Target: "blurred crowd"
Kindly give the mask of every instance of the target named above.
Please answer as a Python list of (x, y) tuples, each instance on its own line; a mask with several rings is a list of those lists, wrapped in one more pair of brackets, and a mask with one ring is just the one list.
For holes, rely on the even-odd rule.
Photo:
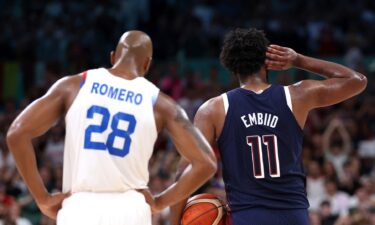
[(59, 0), (16, 0), (10, 1), (0, 0), (0, 23), (1, 31), (0, 36), (1, 60), (22, 59), (24, 63), (42, 61), (57, 62), (63, 65), (66, 71), (78, 71), (87, 66), (96, 66), (107, 62), (108, 52), (113, 49), (116, 42), (122, 32), (128, 29), (140, 29), (146, 31), (157, 42), (155, 46), (155, 58), (159, 60), (172, 58), (179, 54), (188, 57), (217, 57), (224, 33), (234, 27), (256, 27), (264, 29), (272, 42), (293, 47), (300, 52), (323, 56), (333, 56), (353, 51), (356, 56), (362, 51), (366, 54), (375, 54), (375, 29), (368, 29), (375, 26), (375, 2), (371, 0), (363, 0), (357, 1), (343, 0), (339, 2), (331, 0), (302, 1), (294, 0), (285, 1), (277, 0), (257, 0), (253, 1), (235, 0), (194, 0), (190, 1), (168, 0), (126, 0), (122, 1), (108, 0), (89, 1)]
[[(369, 29), (375, 26), (375, 0), (352, 1), (344, 0), (339, 2), (326, 0), (308, 1), (292, 1), (270, 0), (261, 1), (219, 0), (184, 1), (172, 0), (139, 0), (113, 1), (103, 0), (95, 1), (51, 0), (16, 0), (10, 1), (0, 0), (0, 70), (4, 62), (17, 62), (23, 75), (24, 95), (20, 98), (1, 98), (0, 127), (0, 225), (51, 225), (55, 223), (41, 214), (16, 170), (14, 161), (6, 146), (4, 138), (10, 123), (21, 110), (48, 89), (50, 85), (63, 75), (77, 73), (90, 68), (108, 65), (109, 53), (124, 30), (137, 28), (148, 32), (154, 41), (154, 63), (147, 77), (185, 108), (191, 120), (200, 105), (206, 100), (237, 85), (234, 77), (224, 84), (219, 77), (220, 66), (211, 65), (208, 74), (201, 74), (192, 68), (182, 68), (176, 59), (180, 57), (191, 58), (209, 57), (218, 58), (223, 34), (232, 27), (240, 26), (245, 27), (255, 26), (264, 29), (272, 42), (290, 46), (300, 52), (321, 57), (342, 57), (345, 64), (367, 75), (370, 82), (365, 92), (357, 97), (331, 107), (315, 110), (310, 113), (305, 129), (304, 152), (304, 164), (307, 177), (306, 189), (310, 203), (311, 225), (375, 225), (375, 63), (365, 63), (365, 56), (375, 54), (375, 29)], [(64, 121), (62, 120), (46, 134), (34, 141), (40, 173), (50, 192), (61, 190), (64, 140)], [(166, 134), (161, 134), (155, 145), (155, 152), (150, 161), (150, 188), (153, 193), (159, 193), (173, 182), (179, 156)], [(225, 199), (224, 186), (220, 172), (199, 191), (213, 193)], [(301, 71), (292, 76), (287, 72), (277, 75), (276, 82), (286, 85), (311, 76)], [(169, 212), (167, 208), (160, 215), (154, 216), (154, 224), (166, 225)]]

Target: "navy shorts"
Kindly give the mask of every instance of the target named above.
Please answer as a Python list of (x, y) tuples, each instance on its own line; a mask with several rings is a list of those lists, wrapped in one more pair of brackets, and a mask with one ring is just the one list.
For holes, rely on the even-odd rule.
[(233, 225), (309, 225), (309, 215), (307, 209), (278, 209), (256, 208), (247, 209), (231, 213), (231, 221)]

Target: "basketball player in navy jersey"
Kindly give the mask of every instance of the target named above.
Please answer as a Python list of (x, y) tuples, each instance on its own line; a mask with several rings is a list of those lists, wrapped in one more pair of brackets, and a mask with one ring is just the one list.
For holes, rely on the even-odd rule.
[[(86, 224), (95, 225), (151, 225), (151, 211), (156, 212), (185, 198), (211, 177), (216, 171), (215, 157), (210, 146), (198, 130), (191, 124), (183, 110), (171, 98), (160, 92), (158, 88), (143, 77), (150, 66), (152, 55), (152, 42), (148, 35), (139, 31), (129, 31), (122, 35), (115, 51), (111, 55), (112, 68), (108, 69), (102, 68), (90, 70), (80, 74), (65, 77), (56, 82), (46, 94), (28, 106), (14, 121), (7, 134), (7, 143), (14, 157), (19, 171), (42, 213), (56, 220), (58, 225)], [(66, 127), (64, 162), (63, 193), (49, 194), (38, 172), (32, 139), (46, 133), (61, 117), (65, 117)], [(148, 175), (148, 164), (158, 132), (164, 129), (168, 131), (180, 154), (189, 160), (191, 166), (187, 167), (180, 180), (161, 193), (154, 197), (147, 191)]]
[[(200, 129), (211, 145), (218, 145), (223, 166), (223, 176), (229, 205), (232, 215), (233, 225), (309, 225), (308, 210), (309, 205), (305, 191), (305, 177), (301, 159), (302, 149), (303, 129), (309, 111), (315, 108), (332, 105), (343, 101), (360, 93), (366, 87), (367, 81), (366, 77), (359, 73), (341, 65), (305, 56), (297, 53), (292, 49), (275, 45), (270, 45), (263, 32), (255, 29), (235, 29), (226, 36), (220, 56), (221, 62), (229, 71), (239, 79), (240, 87), (236, 88), (217, 97), (211, 99), (201, 106), (195, 117), (195, 125)], [(290, 68), (295, 68), (321, 75), (326, 80), (304, 80), (289, 86), (282, 86), (268, 83), (267, 70), (285, 70)], [(174, 206), (172, 217), (172, 224), (177, 225), (183, 203)]]

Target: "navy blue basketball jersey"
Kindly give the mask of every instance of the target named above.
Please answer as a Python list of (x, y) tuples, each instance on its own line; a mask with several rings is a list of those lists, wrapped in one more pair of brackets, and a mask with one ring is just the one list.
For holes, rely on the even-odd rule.
[(303, 169), (301, 156), (302, 150), (303, 131), (298, 124), (293, 114), (288, 86), (272, 85), (261, 93), (257, 93), (241, 88), (234, 89), (222, 95), (226, 111), (224, 126), (218, 140), (218, 144), (223, 165), (223, 175), (229, 204), (233, 212), (243, 209), (258, 207), (281, 209), (305, 209), (309, 207), (305, 189), (305, 177)]

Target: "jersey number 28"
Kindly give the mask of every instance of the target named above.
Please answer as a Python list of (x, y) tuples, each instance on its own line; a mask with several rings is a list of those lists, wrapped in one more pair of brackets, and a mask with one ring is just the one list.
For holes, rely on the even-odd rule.
[(262, 145), (262, 141), (266, 145), (267, 149), (267, 155), (269, 167), (269, 173), (272, 178), (280, 177), (280, 169), (278, 152), (277, 135), (264, 135), (261, 137), (257, 135), (252, 136), (247, 136), (247, 143), (251, 148), (252, 153), (253, 169), (253, 173), (255, 178), (259, 179), (265, 177), (264, 170), (263, 160)]
[[(96, 142), (91, 140), (93, 133), (103, 133), (108, 127), (111, 116), (109, 110), (106, 108), (101, 106), (93, 105), (88, 109), (86, 117), (91, 120), (94, 116), (94, 114), (98, 114), (102, 116), (101, 124), (97, 125), (90, 125), (86, 128), (85, 132), (84, 143), (84, 149), (91, 150), (104, 150), (108, 149), (109, 154), (116, 156), (122, 157), (126, 156), (129, 152), (130, 146), (132, 141), (131, 136), (135, 132), (136, 120), (134, 116), (130, 114), (119, 112), (113, 115), (111, 125), (110, 124), (111, 130), (105, 142)], [(121, 148), (115, 147), (115, 141), (116, 137), (125, 139)], [(119, 129), (119, 121), (123, 121), (128, 123), (128, 126), (126, 130)]]

